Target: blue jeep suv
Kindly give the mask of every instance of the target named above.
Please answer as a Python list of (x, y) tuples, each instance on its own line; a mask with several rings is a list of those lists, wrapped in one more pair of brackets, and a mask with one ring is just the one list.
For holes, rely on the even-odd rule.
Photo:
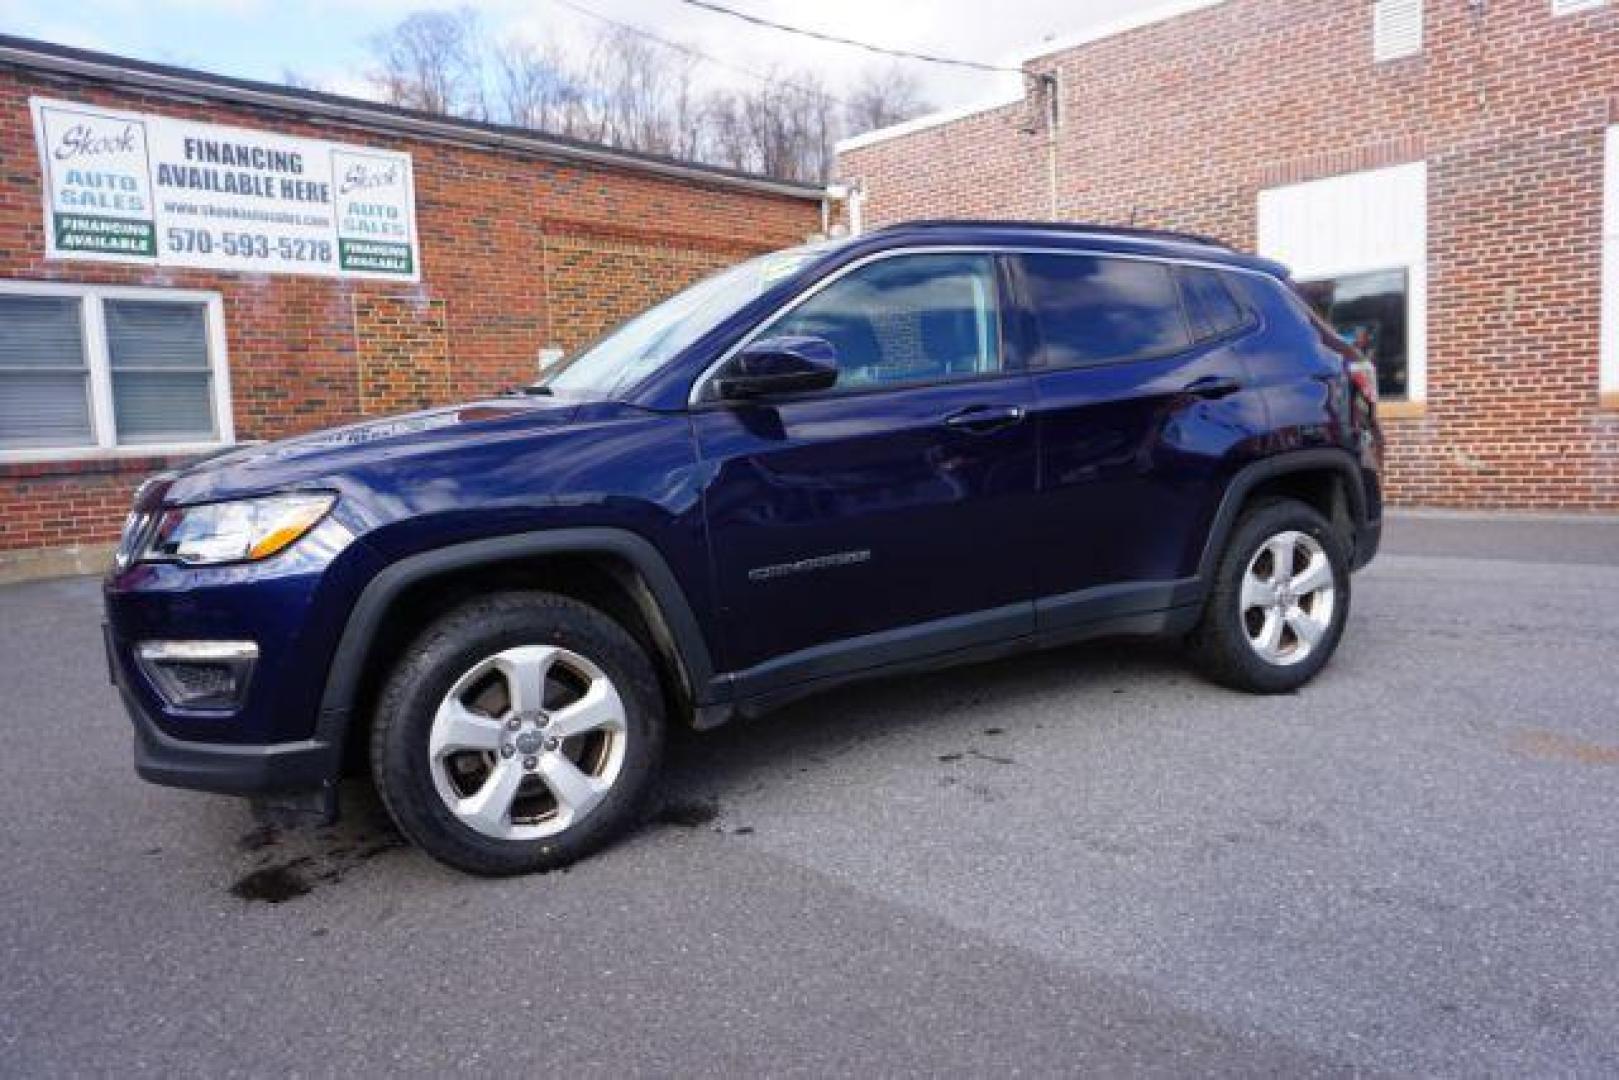
[(154, 783), (249, 796), (276, 812), (335, 816), (338, 778), (367, 769), (399, 829), (434, 857), (472, 873), (505, 874), (554, 868), (599, 848), (635, 820), (647, 800), (671, 724), (708, 728), (844, 682), (1109, 636), (1177, 637), (1216, 682), (1262, 694), (1296, 689), (1325, 665), (1345, 626), (1352, 572), (1372, 558), (1380, 542), (1380, 440), (1371, 367), (1300, 300), (1282, 267), (1195, 236), (1095, 227), (959, 222), (913, 224), (756, 258), (680, 292), (553, 367), (539, 383), (496, 398), (240, 449), (149, 480), (140, 490), (105, 590), (110, 667), (135, 728), (135, 769)]

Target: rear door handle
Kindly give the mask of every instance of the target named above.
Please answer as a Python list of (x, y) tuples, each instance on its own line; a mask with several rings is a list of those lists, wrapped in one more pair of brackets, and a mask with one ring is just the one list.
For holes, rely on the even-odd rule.
[(973, 405), (962, 409), (947, 416), (943, 423), (949, 428), (976, 434), (986, 434), (1016, 424), (1024, 418), (1025, 413), (1022, 407), (1014, 405), (1001, 406)]
[(1207, 375), (1193, 381), (1183, 388), (1184, 393), (1208, 399), (1216, 399), (1226, 397), (1238, 392), (1243, 388), (1239, 380), (1231, 376)]

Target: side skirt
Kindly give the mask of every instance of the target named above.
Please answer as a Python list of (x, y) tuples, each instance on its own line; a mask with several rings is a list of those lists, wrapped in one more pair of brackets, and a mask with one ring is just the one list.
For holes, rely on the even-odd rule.
[(698, 726), (710, 728), (734, 718), (755, 718), (807, 697), (849, 684), (988, 661), (1023, 653), (1111, 637), (1176, 637), (1193, 628), (1201, 611), (1201, 589), (1196, 579), (1178, 582), (1105, 587), (1022, 605), (832, 643), (784, 657), (733, 676), (737, 699), (728, 707), (704, 710)]

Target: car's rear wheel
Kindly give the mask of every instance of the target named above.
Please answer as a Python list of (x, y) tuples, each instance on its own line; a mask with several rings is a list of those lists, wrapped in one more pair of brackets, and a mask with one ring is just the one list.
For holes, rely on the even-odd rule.
[(663, 744), (663, 712), (654, 669), (645, 653), (625, 629), (599, 611), (564, 597), (542, 593), (506, 593), (474, 600), (434, 622), (411, 647), (384, 687), (372, 732), (371, 754), (378, 791), (401, 831), (433, 857), (475, 874), (510, 874), (555, 869), (601, 848), (635, 820), (650, 789)]
[(1327, 663), (1341, 638), (1350, 600), (1349, 558), (1344, 540), (1317, 510), (1295, 500), (1272, 500), (1254, 506), (1241, 517), (1218, 564), (1202, 617), (1190, 640), (1194, 656), (1211, 679), (1232, 687), (1259, 693), (1287, 692), (1311, 680)]

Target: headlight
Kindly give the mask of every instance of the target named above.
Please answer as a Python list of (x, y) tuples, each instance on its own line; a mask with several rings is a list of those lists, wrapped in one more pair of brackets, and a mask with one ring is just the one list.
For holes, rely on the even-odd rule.
[(295, 493), (229, 502), (174, 508), (163, 512), (158, 525), (140, 557), (145, 561), (174, 560), (189, 564), (211, 564), (258, 561), (277, 554), (308, 533), (329, 512), (337, 497), (324, 493)]

